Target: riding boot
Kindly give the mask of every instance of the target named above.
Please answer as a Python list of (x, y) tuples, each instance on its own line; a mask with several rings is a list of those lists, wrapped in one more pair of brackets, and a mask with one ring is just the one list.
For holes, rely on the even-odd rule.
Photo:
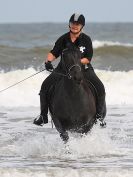
[(43, 126), (41, 125), (48, 123), (48, 115), (47, 117), (48, 111), (48, 105), (46, 97), (46, 94), (44, 94), (40, 92), (40, 104), (41, 112), (40, 116), (39, 116), (35, 119), (33, 123), (37, 125)]
[(100, 120), (101, 121), (103, 121), (106, 114), (106, 106), (105, 99), (105, 95), (101, 96), (100, 96), (96, 99), (98, 99), (97, 102), (97, 109), (96, 118)]

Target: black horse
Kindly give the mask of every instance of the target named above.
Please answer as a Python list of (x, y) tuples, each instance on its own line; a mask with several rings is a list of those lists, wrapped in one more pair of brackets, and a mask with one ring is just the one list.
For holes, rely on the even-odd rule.
[(56, 86), (55, 91), (52, 98), (49, 103), (49, 107), (52, 119), (56, 128), (60, 134), (60, 136), (66, 143), (68, 139), (68, 131), (74, 131), (83, 134), (89, 132), (96, 120), (96, 96), (90, 87), (88, 81), (85, 80), (82, 70), (82, 66), (80, 61), (81, 55), (80, 51), (77, 49), (65, 49), (62, 54), (61, 63), (62, 64), (62, 68), (65, 70), (66, 74), (56, 73), (57, 74), (61, 74), (62, 78)]

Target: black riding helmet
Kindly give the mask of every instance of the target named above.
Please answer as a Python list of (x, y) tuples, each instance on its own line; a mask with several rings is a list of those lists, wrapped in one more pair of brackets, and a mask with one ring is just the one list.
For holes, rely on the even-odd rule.
[(83, 26), (85, 26), (85, 17), (81, 14), (75, 14), (77, 13), (74, 14), (70, 17), (69, 24), (72, 23), (76, 22), (82, 25)]

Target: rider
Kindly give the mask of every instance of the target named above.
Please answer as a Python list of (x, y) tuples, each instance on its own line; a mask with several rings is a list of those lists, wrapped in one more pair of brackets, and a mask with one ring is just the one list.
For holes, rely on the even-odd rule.
[[(89, 36), (82, 32), (82, 30), (85, 25), (85, 17), (81, 14), (73, 14), (70, 18), (69, 23), (69, 27), (70, 31), (63, 35), (56, 41), (54, 46), (52, 50), (48, 53), (47, 58), (45, 62), (45, 66), (46, 70), (51, 71), (54, 69), (52, 64), (51, 62), (60, 56), (61, 56), (62, 52), (65, 48), (68, 48), (73, 46), (79, 48), (79, 49), (81, 53), (81, 60), (84, 77), (94, 86), (97, 92), (97, 111), (96, 118), (102, 120), (104, 116), (103, 115), (103, 108), (105, 104), (105, 90), (104, 86), (98, 77), (97, 77), (91, 64), (91, 60), (93, 55), (93, 50), (91, 38)], [(55, 85), (62, 77), (61, 75), (57, 74), (63, 72), (63, 70), (61, 66), (61, 62), (59, 62), (59, 63), (55, 70), (57, 72), (52, 72), (44, 81), (41, 87), (40, 94), (40, 102), (41, 112), (39, 117), (34, 120), (34, 124), (38, 125), (42, 125), (48, 123), (48, 115), (47, 117), (48, 109), (48, 102), (47, 98), (50, 87)]]

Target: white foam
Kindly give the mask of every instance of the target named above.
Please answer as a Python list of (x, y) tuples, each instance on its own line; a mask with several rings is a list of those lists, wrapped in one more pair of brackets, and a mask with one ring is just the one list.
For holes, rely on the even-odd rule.
[[(125, 107), (118, 109), (114, 111), (111, 106), (109, 112), (114, 114), (121, 114), (125, 113), (125, 117), (117, 117), (117, 115), (114, 117), (109, 116), (108, 119), (107, 128), (103, 129), (99, 128), (99, 124), (95, 125), (91, 132), (88, 135), (81, 138), (78, 134), (70, 134), (70, 139), (68, 143), (69, 150), (70, 154), (66, 154), (66, 150), (64, 145), (55, 129), (51, 129), (47, 124), (43, 127), (37, 127), (31, 124), (30, 119), (27, 122), (27, 115), (31, 113), (26, 110), (22, 108), (19, 110), (17, 109), (19, 116), (14, 116), (16, 112), (11, 109), (7, 109), (7, 117), (1, 119), (2, 126), (0, 131), (2, 136), (1, 137), (1, 149), (0, 153), (1, 157), (0, 168), (0, 176), (5, 177), (47, 177), (57, 176), (58, 177), (64, 176), (67, 177), (87, 177), (85, 176), (94, 177), (115, 177), (133, 177), (132, 164), (132, 149), (129, 148), (130, 142), (127, 141), (127, 138), (131, 139), (132, 132), (129, 131), (132, 129), (127, 129), (126, 123), (132, 127), (132, 114), (128, 114), (131, 112), (132, 108), (125, 109)], [(19, 119), (19, 117), (23, 117), (23, 119)], [(126, 121), (123, 125), (122, 121)], [(6, 108), (2, 111), (5, 112)], [(124, 137), (125, 141), (122, 141)], [(126, 147), (123, 146), (126, 144)], [(32, 112), (32, 108), (30, 111)], [(121, 130), (119, 130), (119, 126)]]
[(98, 76), (102, 81), (104, 84), (105, 85), (106, 93), (107, 104), (112, 105), (116, 104), (116, 105), (120, 104), (121, 105), (126, 105), (124, 104), (131, 105), (133, 104), (133, 78), (133, 70), (127, 72), (123, 71), (117, 71), (111, 72), (113, 71), (96, 70), (96, 72)]
[[(38, 106), (39, 104), (39, 97), (38, 95), (40, 91), (41, 85), (44, 79), (47, 77), (48, 73), (49, 72), (43, 71), (45, 72), (40, 73), (33, 77), (5, 91), (0, 93), (0, 97), (1, 97), (0, 101), (0, 105), (3, 106)], [(38, 72), (33, 69), (34, 68), (30, 68), (26, 70), (19, 70), (13, 71), (6, 73), (1, 73), (0, 76), (0, 84), (1, 82), (0, 90), (2, 90), (24, 79)]]
[[(105, 86), (106, 90), (106, 97), (107, 103), (108, 105), (119, 104), (133, 104), (133, 75), (133, 70), (127, 72), (117, 71), (114, 72), (110, 71), (100, 70), (96, 70), (97, 76), (101, 79)], [(4, 107), (11, 106), (15, 107), (21, 106), (19, 107), (34, 106), (39, 106), (39, 93), (43, 80), (47, 77), (49, 73), (45, 71), (45, 72), (40, 73), (33, 77), (9, 89), (5, 91), (0, 93), (0, 106), (6, 106)], [(17, 82), (24, 79), (25, 78), (37, 72), (32, 68), (30, 68), (26, 70), (19, 70), (13, 71), (6, 73), (0, 73), (0, 81), (1, 85), (0, 86), (0, 90), (4, 89)]]
[[(106, 158), (112, 156), (112, 163), (113, 161), (113, 157), (117, 156), (118, 157), (124, 154), (122, 149), (118, 149), (108, 135), (107, 129), (100, 129), (97, 127), (95, 127), (92, 133), (84, 137), (80, 138), (75, 137), (71, 137), (68, 143), (71, 154), (66, 154), (63, 144), (59, 138), (55, 133), (50, 135), (50, 131), (46, 136), (46, 132), (35, 132), (31, 134), (22, 134), (24, 135), (18, 138), (20, 139), (13, 144), (15, 153), (24, 157), (24, 159), (30, 159), (32, 156), (32, 163), (28, 163), (26, 160), (22, 162), (26, 168), (15, 168), (11, 162), (7, 162), (4, 167), (7, 167), (7, 164), (11, 167), (9, 168), (0, 169), (0, 176), (5, 177), (11, 177), (9, 176), (17, 177), (21, 176), (26, 177), (36, 176), (37, 177), (47, 177), (55, 176), (59, 177), (63, 176), (68, 177), (78, 177), (82, 176), (84, 177), (88, 176), (93, 177), (97, 176), (98, 177), (104, 176), (109, 177), (115, 176), (116, 177), (132, 177), (133, 173), (130, 169), (126, 170), (127, 169), (119, 169), (119, 165), (114, 163), (112, 166), (109, 166), (108, 161), (106, 165)], [(86, 162), (87, 167), (84, 166)], [(84, 168), (81, 167), (83, 163)], [(63, 163), (63, 169), (61, 164)], [(103, 159), (103, 164), (101, 163)], [(56, 165), (57, 162), (57, 167)], [(99, 162), (99, 167), (98, 165)]]
[(104, 41), (94, 40), (93, 43), (93, 47), (96, 48), (107, 46), (120, 46), (129, 47), (133, 47), (133, 44), (129, 43), (121, 43), (117, 41), (116, 42), (110, 41)]
[[(109, 155), (116, 156), (121, 156), (127, 154), (127, 152), (122, 149), (119, 149), (115, 141), (112, 141), (109, 135), (110, 130), (106, 129), (99, 129), (99, 124), (95, 126), (94, 126), (93, 130), (86, 136), (82, 136), (82, 137), (78, 134), (69, 133), (70, 137), (70, 138), (67, 144), (68, 149), (66, 149), (56, 129), (48, 129), (44, 130), (41, 132), (35, 132), (28, 134), (27, 134), (22, 130), (23, 132), (19, 138), (13, 145), (10, 150), (14, 151), (15, 154), (20, 155), (25, 158), (35, 157), (39, 158), (48, 157), (54, 158), (58, 158), (66, 160), (84, 159), (89, 158), (87, 159), (91, 161), (91, 159), (95, 160), (100, 156), (105, 156), (109, 157)], [(34, 126), (29, 127), (34, 129)], [(70, 154), (67, 153), (69, 150)]]
[(44, 170), (42, 171), (27, 169), (28, 168), (20, 169), (14, 169), (10, 168), (4, 169), (0, 169), (0, 176), (3, 177), (132, 177), (133, 175), (133, 174), (132, 170), (128, 169), (129, 170), (121, 169), (113, 169), (111, 168), (107, 170), (106, 169), (102, 170), (100, 168), (96, 170), (97, 169), (92, 169), (88, 168), (88, 170), (80, 168), (78, 169), (73, 169), (68, 167), (64, 168), (54, 167), (52, 168), (44, 167)]

